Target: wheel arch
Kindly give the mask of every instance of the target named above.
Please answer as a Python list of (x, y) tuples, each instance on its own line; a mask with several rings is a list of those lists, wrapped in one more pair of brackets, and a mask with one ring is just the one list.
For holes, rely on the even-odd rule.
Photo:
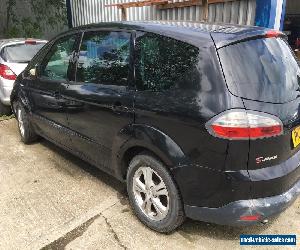
[(27, 112), (30, 111), (30, 108), (28, 100), (25, 94), (22, 90), (21, 88), (17, 88), (17, 90), (14, 90), (14, 91), (11, 96), (11, 105), (13, 113), (16, 115), (15, 111), (15, 104), (18, 100), (22, 104), (24, 108)]
[(120, 133), (121, 137), (126, 137), (127, 139), (117, 146), (118, 150), (115, 150), (116, 159), (115, 160), (115, 169), (117, 178), (123, 181), (126, 181), (126, 175), (129, 164), (133, 157), (145, 151), (152, 155), (162, 162), (166, 167), (170, 169), (186, 162), (187, 158), (183, 151), (175, 141), (167, 135), (158, 129), (147, 125), (141, 124), (133, 124), (124, 129)]

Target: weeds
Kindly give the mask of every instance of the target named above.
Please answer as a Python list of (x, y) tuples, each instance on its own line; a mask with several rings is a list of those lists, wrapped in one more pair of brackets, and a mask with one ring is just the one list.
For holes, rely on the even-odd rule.
[(8, 120), (14, 118), (15, 117), (13, 114), (9, 116), (3, 115), (5, 116), (0, 116), (0, 121)]

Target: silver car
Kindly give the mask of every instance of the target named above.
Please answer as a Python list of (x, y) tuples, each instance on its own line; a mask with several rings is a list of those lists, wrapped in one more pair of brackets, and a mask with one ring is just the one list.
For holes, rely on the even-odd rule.
[(46, 40), (28, 39), (7, 39), (5, 40), (0, 40), (0, 115), (7, 115), (11, 112), (10, 107), (10, 96), (13, 86), (15, 80), (17, 76), (24, 70), (28, 63), (32, 58), (44, 45), (47, 41)]

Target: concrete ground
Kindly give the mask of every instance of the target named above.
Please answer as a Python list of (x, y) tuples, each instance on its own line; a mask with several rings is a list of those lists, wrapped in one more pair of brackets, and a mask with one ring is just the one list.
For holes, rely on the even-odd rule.
[(245, 228), (234, 228), (187, 220), (184, 225), (172, 234), (164, 235), (153, 232), (142, 225), (133, 214), (128, 204), (126, 196), (125, 186), (106, 174), (44, 140), (28, 146), (23, 145), (20, 141), (15, 119), (0, 121), (0, 249), (142, 249), (233, 249), (246, 248), (239, 246), (239, 234), (296, 234), (300, 235), (300, 199), (277, 218), (268, 224)]

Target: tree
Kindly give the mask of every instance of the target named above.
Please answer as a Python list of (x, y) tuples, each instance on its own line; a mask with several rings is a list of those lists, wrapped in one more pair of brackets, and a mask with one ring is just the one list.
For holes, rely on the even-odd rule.
[(5, 30), (5, 34), (14, 33), (15, 33), (15, 27), (10, 27), (10, 23), (18, 22), (17, 21), (16, 15), (14, 10), (16, 6), (16, 0), (7, 0), (6, 6), (7, 4), (6, 13), (6, 19)]
[[(10, 0), (6, 0), (7, 5), (6, 6), (7, 15), (6, 16), (6, 26), (5, 35), (8, 37), (41, 37), (46, 29), (53, 29), (59, 27), (63, 27), (67, 24), (66, 9), (66, 5), (65, 0), (28, 0), (22, 1)], [(25, 7), (30, 9), (30, 13), (18, 13), (23, 7), (25, 10)]]

